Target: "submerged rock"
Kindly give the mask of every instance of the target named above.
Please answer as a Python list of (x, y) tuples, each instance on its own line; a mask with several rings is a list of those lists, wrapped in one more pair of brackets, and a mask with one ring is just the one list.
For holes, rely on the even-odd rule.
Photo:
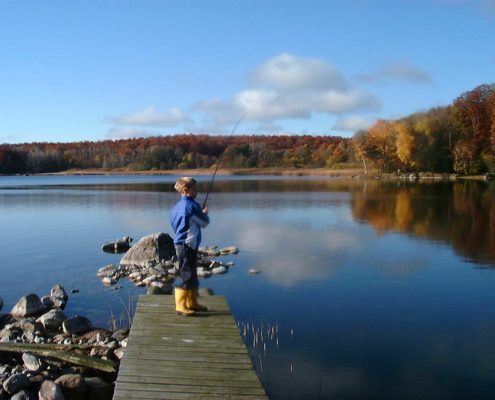
[(45, 308), (37, 294), (29, 294), (29, 295), (22, 297), (18, 302), (13, 308), (11, 312), (12, 315), (18, 317), (26, 317), (38, 314), (45, 309)]
[(141, 238), (123, 257), (120, 262), (120, 267), (133, 267), (150, 268), (160, 264), (164, 261), (172, 259), (175, 255), (175, 250), (172, 239), (168, 234), (162, 233), (157, 233)]
[(128, 236), (127, 236), (120, 239), (118, 239), (113, 242), (106, 243), (102, 245), (102, 250), (106, 252), (117, 253), (121, 253), (126, 251), (130, 248), (132, 240), (134, 239)]

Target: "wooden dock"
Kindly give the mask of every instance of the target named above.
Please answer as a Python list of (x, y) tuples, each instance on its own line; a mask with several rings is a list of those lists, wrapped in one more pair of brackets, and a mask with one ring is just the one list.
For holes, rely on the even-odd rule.
[(121, 363), (114, 394), (113, 400), (136, 399), (237, 399), (241, 400), (268, 399), (264, 390), (254, 370), (248, 353), (225, 298), (221, 296), (206, 296), (200, 298), (200, 303), (208, 306), (209, 310), (194, 317), (178, 316), (175, 312), (174, 296), (158, 295), (151, 296), (143, 295), (138, 298), (136, 311), (124, 357)]

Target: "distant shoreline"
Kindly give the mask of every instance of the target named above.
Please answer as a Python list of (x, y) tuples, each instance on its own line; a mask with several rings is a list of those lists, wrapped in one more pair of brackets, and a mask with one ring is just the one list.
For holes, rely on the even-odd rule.
[[(425, 179), (448, 180), (462, 179), (477, 180), (490, 180), (484, 175), (468, 175), (464, 176), (455, 174), (427, 173), (421, 172), (417, 174), (411, 173), (379, 173), (375, 169), (366, 175), (362, 169), (358, 168), (337, 169), (319, 168), (274, 168), (221, 168), (217, 171), (217, 175), (222, 176), (278, 176), (301, 177), (305, 176), (349, 179), (353, 178), (366, 179), (412, 179)], [(46, 173), (28, 174), (32, 176), (93, 176), (98, 175), (115, 176), (120, 175), (143, 176), (191, 176), (212, 175), (215, 170), (210, 168), (194, 169), (154, 170), (139, 171), (126, 169), (125, 168), (108, 170), (104, 169), (74, 169), (63, 171)], [(0, 176), (9, 176), (5, 175), (0, 174)]]

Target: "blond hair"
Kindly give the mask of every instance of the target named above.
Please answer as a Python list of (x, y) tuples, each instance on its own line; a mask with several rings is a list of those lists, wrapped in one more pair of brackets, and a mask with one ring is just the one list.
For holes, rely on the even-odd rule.
[(197, 181), (194, 178), (190, 177), (180, 177), (176, 182), (174, 186), (174, 189), (181, 195), (185, 188), (187, 190), (196, 185)]

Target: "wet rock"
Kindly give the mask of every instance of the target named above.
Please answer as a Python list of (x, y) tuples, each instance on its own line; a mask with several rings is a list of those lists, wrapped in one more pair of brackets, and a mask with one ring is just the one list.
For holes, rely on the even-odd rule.
[(25, 317), (34, 315), (38, 314), (44, 310), (44, 307), (39, 297), (35, 294), (29, 294), (29, 295), (22, 297), (18, 302), (12, 309), (11, 314), (16, 317)]
[(111, 277), (115, 275), (116, 274), (118, 270), (117, 266), (113, 265), (114, 264), (110, 264), (103, 267), (98, 270), (97, 275), (101, 278), (107, 277)]
[(55, 297), (51, 296), (45, 296), (41, 298), (41, 302), (42, 302), (46, 309), (51, 309), (55, 308), (57, 309), (61, 309), (65, 308), (66, 302), (66, 301), (60, 298)]
[(216, 275), (219, 274), (223, 274), (227, 272), (228, 270), (227, 268), (223, 266), (218, 266), (220, 267), (213, 268), (211, 271), (211, 273)]
[(134, 239), (127, 236), (120, 239), (118, 239), (113, 242), (106, 243), (102, 245), (102, 250), (106, 252), (117, 253), (123, 252), (127, 251), (130, 247), (133, 240)]
[(64, 302), (68, 300), (68, 296), (63, 286), (59, 284), (58, 284), (54, 286), (53, 286), (50, 293), (50, 296), (55, 298), (63, 300)]
[(37, 357), (29, 353), (23, 353), (22, 358), (22, 359), (27, 370), (35, 372), (37, 372), (42, 368), (42, 364), (41, 360)]
[(60, 310), (52, 310), (42, 315), (36, 320), (41, 323), (45, 329), (50, 330), (58, 330), (62, 325), (65, 320), (67, 320), (67, 316)]
[(204, 247), (200, 247), (198, 250), (198, 254), (202, 256), (215, 257), (219, 256), (220, 254), (220, 250), (219, 252), (217, 248)]
[(113, 395), (113, 385), (107, 383), (99, 377), (85, 377), (85, 381), (87, 389), (88, 398), (92, 400), (110, 400)]
[(29, 387), (30, 383), (29, 379), (23, 373), (17, 373), (12, 375), (4, 381), (3, 385), (3, 389), (9, 394), (14, 394), (20, 391)]
[(168, 234), (162, 233), (157, 233), (141, 238), (123, 257), (120, 262), (120, 267), (127, 266), (131, 267), (135, 266), (144, 268), (149, 267), (153, 267), (160, 264), (164, 260), (170, 260), (175, 254), (175, 250), (172, 239)]
[(238, 248), (234, 246), (229, 246), (231, 247), (227, 247), (220, 249), (220, 255), (223, 255), (236, 254), (239, 252)]
[(117, 283), (117, 279), (116, 279), (113, 277), (103, 277), (102, 279), (102, 283), (107, 286), (109, 286), (113, 285)]
[(86, 384), (84, 378), (81, 374), (64, 374), (55, 380), (55, 383), (59, 386), (62, 391), (63, 395), (68, 399), (74, 400), (79, 399), (86, 399)]
[(39, 400), (64, 400), (64, 396), (61, 389), (57, 384), (50, 380), (45, 380), (42, 384), (40, 389), (38, 395)]
[(249, 270), (248, 269), (248, 274), (255, 275), (255, 274), (259, 274), (261, 272), (258, 270), (253, 268)]
[(62, 323), (62, 327), (65, 334), (70, 335), (76, 334), (80, 334), (92, 328), (91, 322), (88, 318), (81, 316), (76, 316), (66, 320)]

